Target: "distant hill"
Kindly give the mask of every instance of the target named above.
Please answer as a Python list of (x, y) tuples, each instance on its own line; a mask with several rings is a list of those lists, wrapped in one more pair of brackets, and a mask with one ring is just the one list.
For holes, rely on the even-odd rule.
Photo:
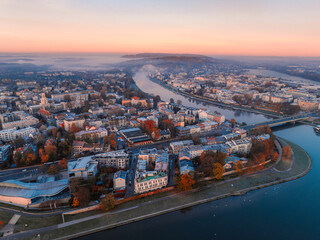
[(138, 59), (158, 60), (162, 60), (172, 62), (188, 62), (192, 63), (211, 62), (216, 62), (216, 59), (202, 55), (190, 54), (176, 54), (158, 53), (139, 53), (141, 54), (124, 55), (123, 58)]

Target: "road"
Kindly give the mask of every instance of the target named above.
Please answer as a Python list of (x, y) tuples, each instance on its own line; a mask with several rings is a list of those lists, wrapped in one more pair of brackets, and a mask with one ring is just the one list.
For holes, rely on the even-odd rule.
[(40, 166), (30, 166), (32, 167), (19, 168), (4, 170), (0, 171), (0, 182), (2, 182), (10, 179), (11, 180), (21, 179), (30, 177), (34, 177), (40, 174), (40, 169), (39, 171)]

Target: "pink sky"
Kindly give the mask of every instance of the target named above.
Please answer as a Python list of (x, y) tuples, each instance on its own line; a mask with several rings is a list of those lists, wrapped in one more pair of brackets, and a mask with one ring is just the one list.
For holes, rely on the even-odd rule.
[(319, 1), (311, 0), (300, 1), (278, 0), (261, 1), (247, 0), (193, 0), (110, 0), (106, 1), (100, 0), (91, 1), (85, 0), (1, 0), (0, 5), (0, 52), (120, 52), (124, 53), (137, 52), (195, 53), (204, 54), (287, 56), (320, 56), (320, 15), (318, 11), (320, 7)]

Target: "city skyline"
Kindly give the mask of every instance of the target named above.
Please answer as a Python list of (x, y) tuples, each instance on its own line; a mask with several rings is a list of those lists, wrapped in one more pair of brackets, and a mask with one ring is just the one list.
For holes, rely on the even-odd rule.
[(54, 1), (48, 0), (27, 2), (23, 0), (1, 0), (0, 5), (0, 26), (2, 30), (0, 34), (0, 52), (71, 52), (94, 53), (130, 53), (147, 52), (188, 53), (214, 55), (288, 56), (320, 56), (320, 32), (318, 26), (320, 22), (320, 18), (317, 14), (320, 3), (312, 0), (304, 1), (290, 1), (286, 0), (262, 2), (247, 0), (240, 3), (234, 0), (220, 1), (135, 1), (97, 1), (93, 4), (88, 1), (80, 1), (68, 0)]

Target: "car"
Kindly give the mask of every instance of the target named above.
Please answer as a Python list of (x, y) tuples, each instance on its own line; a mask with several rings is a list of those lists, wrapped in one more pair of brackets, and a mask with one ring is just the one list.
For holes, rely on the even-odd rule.
[(27, 170), (28, 169), (23, 169), (22, 172), (26, 172)]

